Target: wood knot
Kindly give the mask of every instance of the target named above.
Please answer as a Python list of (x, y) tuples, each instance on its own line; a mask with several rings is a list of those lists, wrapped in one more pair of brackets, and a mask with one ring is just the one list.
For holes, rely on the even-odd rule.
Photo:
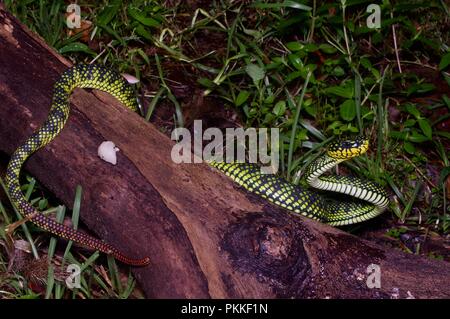
[(301, 233), (302, 226), (300, 221), (294, 222), (286, 214), (251, 212), (245, 214), (234, 223), (229, 225), (222, 242), (222, 250), (228, 253), (234, 268), (242, 272), (249, 272), (256, 273), (260, 281), (268, 281), (270, 285), (274, 285), (278, 288), (281, 286), (291, 286), (295, 282), (302, 282), (303, 278), (310, 268), (309, 262), (303, 244), (303, 237)]
[(260, 232), (261, 236), (259, 243), (259, 247), (260, 253), (269, 255), (270, 256), (277, 260), (281, 260), (287, 258), (292, 241), (290, 235), (283, 230), (279, 228), (274, 227), (270, 225), (266, 225), (262, 231)]

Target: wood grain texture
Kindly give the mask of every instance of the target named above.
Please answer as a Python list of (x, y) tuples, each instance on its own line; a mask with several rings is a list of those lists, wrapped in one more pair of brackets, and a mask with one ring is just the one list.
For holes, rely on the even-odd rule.
[[(83, 194), (81, 216), (83, 222), (99, 237), (135, 257), (151, 256), (151, 265), (143, 268), (133, 268), (133, 272), (148, 297), (165, 298), (326, 298), (389, 298), (397, 288), (401, 297), (406, 297), (408, 292), (417, 298), (450, 297), (450, 268), (448, 263), (430, 260), (392, 250), (359, 239), (334, 228), (286, 212), (240, 189), (231, 181), (205, 164), (174, 164), (170, 156), (173, 142), (136, 114), (129, 111), (107, 94), (77, 89), (71, 97), (71, 116), (62, 133), (48, 146), (34, 154), (28, 161), (25, 168), (67, 205), (71, 206), (76, 185), (83, 185)], [(7, 12), (0, 8), (0, 150), (10, 155), (45, 119), (51, 103), (52, 88), (59, 75), (69, 64)], [(100, 160), (97, 155), (97, 147), (103, 140), (112, 140), (120, 149), (117, 166), (113, 166)], [(366, 285), (366, 267), (372, 263), (380, 265), (382, 272), (382, 288), (369, 290)]]

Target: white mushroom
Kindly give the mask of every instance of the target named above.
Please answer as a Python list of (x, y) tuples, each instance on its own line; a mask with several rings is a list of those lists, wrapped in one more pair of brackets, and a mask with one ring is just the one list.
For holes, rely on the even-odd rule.
[(98, 156), (103, 160), (114, 165), (116, 165), (117, 161), (117, 157), (116, 154), (119, 150), (112, 141), (103, 141), (98, 148)]

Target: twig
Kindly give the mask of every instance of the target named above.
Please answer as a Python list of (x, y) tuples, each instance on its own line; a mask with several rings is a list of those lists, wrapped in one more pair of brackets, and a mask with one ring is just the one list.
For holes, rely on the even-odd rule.
[[(399, 73), (403, 73), (402, 72), (399, 55), (397, 44), (396, 34), (395, 29), (395, 24), (392, 24), (393, 39), (394, 43), (394, 48), (396, 56), (398, 68), (399, 69)], [(393, 18), (393, 14), (391, 11), (391, 18)]]

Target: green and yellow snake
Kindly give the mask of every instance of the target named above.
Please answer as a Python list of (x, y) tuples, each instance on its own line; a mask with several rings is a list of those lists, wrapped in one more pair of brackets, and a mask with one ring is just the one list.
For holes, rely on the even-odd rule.
[[(336, 142), (329, 145), (327, 153), (308, 166), (305, 176), (310, 185), (319, 189), (343, 193), (353, 196), (357, 200), (331, 200), (314, 191), (296, 186), (274, 175), (260, 173), (259, 166), (243, 163), (226, 163), (210, 162), (209, 164), (223, 172), (249, 191), (256, 193), (273, 203), (299, 214), (333, 225), (344, 225), (360, 222), (374, 217), (381, 213), (388, 205), (388, 196), (382, 188), (374, 183), (351, 177), (339, 176), (320, 176), (326, 171), (343, 161), (362, 154), (368, 149), (368, 141), (361, 138), (351, 141)], [(61, 224), (37, 211), (25, 198), (20, 188), (19, 177), (22, 166), (29, 156), (52, 141), (63, 128), (69, 116), (69, 97), (74, 88), (91, 88), (108, 92), (133, 111), (137, 111), (138, 105), (132, 89), (123, 77), (109, 68), (97, 65), (77, 65), (65, 71), (55, 84), (52, 105), (47, 119), (41, 127), (33, 134), (13, 153), (6, 172), (6, 184), (13, 203), (22, 215), (38, 226), (54, 234), (111, 255), (121, 262), (132, 265), (140, 266), (149, 264), (149, 258), (135, 259), (126, 256), (113, 246), (100, 240)]]

